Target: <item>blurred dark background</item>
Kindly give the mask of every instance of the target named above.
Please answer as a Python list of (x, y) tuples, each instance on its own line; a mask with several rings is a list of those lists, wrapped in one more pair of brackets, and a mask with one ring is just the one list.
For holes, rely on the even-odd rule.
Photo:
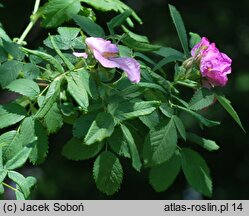
[[(184, 1), (149, 0), (126, 0), (125, 2), (137, 12), (144, 22), (142, 26), (136, 25), (135, 32), (147, 35), (153, 43), (158, 43), (178, 49), (182, 49), (169, 14), (168, 3), (175, 5), (181, 13), (188, 32), (195, 32), (210, 39), (216, 43), (217, 47), (233, 59), (232, 72), (229, 76), (229, 84), (222, 90), (231, 101), (234, 107), (240, 116), (246, 130), (249, 131), (249, 70), (249, 4), (248, 0), (233, 1), (222, 0), (196, 1), (192, 0)], [(121, 189), (115, 196), (108, 197), (97, 191), (92, 176), (92, 161), (75, 162), (67, 160), (60, 155), (63, 144), (71, 137), (71, 127), (64, 127), (60, 133), (50, 138), (50, 151), (46, 162), (42, 165), (35, 168), (31, 166), (22, 170), (25, 175), (34, 174), (38, 177), (39, 181), (32, 198), (37, 199), (192, 199), (203, 198), (188, 186), (182, 172), (174, 183), (165, 193), (155, 193), (149, 184), (147, 171), (143, 171), (142, 175), (134, 171), (130, 165), (130, 161), (122, 161), (124, 168), (124, 177)], [(216, 103), (211, 109), (212, 119), (222, 120), (222, 126), (199, 131), (203, 136), (217, 141), (221, 148), (216, 152), (207, 152), (201, 149), (197, 149), (206, 160), (210, 167), (214, 185), (214, 191), (212, 199), (249, 199), (249, 135), (242, 132), (227, 113)], [(8, 33), (12, 37), (19, 37), (27, 24), (33, 7), (34, 0), (0, 0), (6, 7), (0, 11), (0, 20)], [(27, 39), (31, 46), (36, 47), (46, 36), (46, 31), (36, 26)], [(110, 18), (109, 14), (97, 12), (98, 20), (101, 25)], [(12, 198), (10, 194), (5, 198)]]

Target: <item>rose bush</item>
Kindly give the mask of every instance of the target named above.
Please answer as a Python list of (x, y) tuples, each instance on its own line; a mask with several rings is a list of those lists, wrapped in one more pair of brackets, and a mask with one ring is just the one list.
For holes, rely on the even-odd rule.
[[(149, 182), (157, 192), (165, 191), (174, 181), (182, 169), (188, 183), (195, 189), (206, 196), (212, 196), (212, 178), (206, 162), (190, 143), (196, 144), (209, 151), (219, 150), (217, 142), (198, 136), (198, 129), (193, 130), (187, 119), (191, 118), (202, 129), (220, 125), (219, 121), (210, 120), (200, 111), (207, 108), (211, 111), (214, 99), (218, 101), (244, 131), (239, 117), (226, 97), (217, 91), (217, 86), (226, 86), (227, 76), (231, 71), (231, 60), (206, 39), (192, 33), (188, 38), (181, 16), (174, 6), (169, 5), (169, 10), (178, 34), (183, 50), (182, 52), (167, 46), (151, 44), (146, 36), (134, 33), (130, 29), (134, 27), (134, 21), (142, 22), (135, 12), (120, 0), (108, 0), (113, 4), (108, 4), (103, 0), (49, 0), (40, 8), (40, 1), (36, 0), (34, 10), (27, 27), (19, 38), (11, 39), (1, 26), (0, 33), (0, 89), (15, 93), (14, 99), (10, 102), (0, 105), (0, 195), (8, 189), (14, 190), (17, 199), (29, 199), (36, 181), (36, 177), (26, 175), (20, 168), (26, 166), (29, 162), (36, 166), (44, 163), (49, 152), (48, 138), (51, 134), (60, 133), (62, 127), (70, 128), (71, 136), (61, 147), (61, 155), (67, 159), (77, 161), (94, 159), (92, 175), (98, 189), (108, 195), (112, 195), (120, 189), (123, 179), (128, 177), (124, 172), (121, 158), (131, 162), (131, 166), (138, 172), (149, 171)], [(40, 46), (32, 50), (24, 40), (39, 19), (43, 28), (57, 28), (57, 33), (49, 33)], [(119, 14), (107, 22), (106, 31), (96, 21), (95, 10), (119, 12)], [(184, 88), (192, 88), (192, 96), (190, 100), (184, 94)], [(206, 81), (210, 88), (203, 88), (203, 86)], [(170, 70), (165, 70), (165, 65), (169, 66)], [(174, 63), (174, 67), (170, 67), (169, 63)], [(68, 28), (67, 20), (71, 22)], [(168, 76), (170, 72), (174, 76)]]

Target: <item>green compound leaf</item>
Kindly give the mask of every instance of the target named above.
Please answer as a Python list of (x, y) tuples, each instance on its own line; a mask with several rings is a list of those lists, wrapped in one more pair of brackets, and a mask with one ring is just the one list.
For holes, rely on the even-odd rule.
[(42, 103), (40, 108), (37, 113), (36, 112), (35, 118), (43, 118), (51, 108), (52, 106), (56, 101), (60, 93), (60, 86), (62, 81), (62, 77), (58, 77), (51, 83), (49, 87), (46, 95)]
[(149, 176), (150, 183), (157, 193), (158, 192), (162, 192), (169, 188), (172, 184), (176, 178), (179, 173), (181, 169), (181, 161), (179, 155), (174, 154), (169, 160), (158, 166), (153, 167), (150, 171)]
[(169, 47), (162, 47), (158, 50), (153, 52), (154, 53), (165, 58), (168, 58), (172, 56), (176, 56), (180, 58), (182, 60), (184, 60), (184, 55), (181, 51), (180, 53), (179, 51)]
[(100, 152), (104, 145), (103, 146), (103, 142), (98, 143), (91, 145), (84, 145), (82, 140), (75, 138), (73, 138), (67, 142), (64, 146), (62, 151), (62, 155), (68, 159), (71, 160), (77, 161), (82, 160), (86, 160), (94, 157)]
[(128, 36), (136, 41), (144, 43), (149, 43), (149, 40), (147, 36), (137, 34), (133, 32), (127, 28), (123, 25), (122, 24), (122, 28), (124, 31)]
[(47, 113), (44, 117), (44, 122), (46, 126), (48, 133), (54, 133), (58, 131), (61, 128), (63, 124), (63, 120), (62, 115), (57, 103), (54, 103)]
[(201, 115), (191, 110), (181, 106), (175, 105), (175, 107), (189, 114), (195, 118), (201, 123), (206, 126), (209, 127), (215, 126), (220, 124), (220, 122), (216, 121), (214, 121), (207, 119)]
[(209, 90), (204, 88), (200, 88), (202, 89), (197, 90), (191, 99), (188, 106), (191, 110), (195, 110), (195, 111), (204, 109), (205, 108), (213, 104), (215, 99), (215, 95)]
[(37, 165), (43, 163), (47, 155), (48, 149), (48, 138), (47, 133), (45, 129), (41, 123), (37, 120), (36, 119), (34, 126), (35, 132), (36, 137), (37, 135), (37, 140), (34, 144), (34, 146), (29, 156), (29, 159), (32, 163)]
[(159, 62), (157, 64), (153, 69), (153, 71), (159, 70), (160, 69), (166, 65), (166, 64), (177, 61), (181, 61), (182, 59), (183, 58), (176, 55), (174, 57), (173, 55), (165, 58), (164, 58)]
[(79, 49), (85, 49), (85, 45), (82, 43), (83, 39), (81, 36), (77, 37), (79, 35), (80, 31), (80, 29), (79, 28), (71, 27), (59, 27), (57, 30), (59, 34), (60, 35), (52, 35), (43, 41), (44, 44), (48, 47), (53, 49), (53, 46), (51, 42), (50, 37), (52, 37), (54, 42), (60, 50)]
[(175, 152), (177, 145), (177, 132), (175, 126), (175, 124), (173, 118), (167, 123), (167, 124), (163, 123), (150, 131), (144, 145), (143, 153), (144, 161), (145, 165), (151, 167), (157, 165), (159, 165), (170, 159)]
[(220, 148), (216, 143), (215, 141), (206, 139), (199, 136), (193, 133), (188, 132), (187, 135), (187, 140), (191, 142), (199, 145), (205, 149), (209, 150), (207, 151), (211, 151), (218, 150)]
[(246, 132), (242, 124), (238, 115), (232, 106), (230, 101), (226, 98), (225, 97), (225, 96), (215, 94), (217, 95), (215, 95), (216, 97), (219, 102), (230, 115), (237, 123), (241, 128), (244, 132)]
[(127, 140), (124, 136), (124, 135), (120, 127), (116, 127), (112, 135), (108, 139), (109, 146), (111, 147), (112, 151), (113, 151), (120, 156), (126, 157), (127, 158), (131, 158), (131, 157), (128, 145)]
[(92, 123), (95, 119), (97, 114), (93, 113), (89, 113), (84, 115), (83, 115), (79, 117), (79, 118), (75, 120), (73, 127), (73, 135), (74, 137), (79, 139), (84, 138), (88, 131)]
[(19, 105), (14, 103), (9, 103), (11, 104), (0, 105), (0, 129), (3, 128), (13, 125), (17, 123), (23, 119), (24, 117), (25, 119), (26, 111), (23, 107)]
[(182, 121), (178, 116), (175, 115), (171, 117), (173, 118), (173, 119), (176, 127), (179, 133), (184, 140), (186, 140), (186, 131), (184, 125)]
[(3, 42), (3, 47), (8, 54), (15, 59), (19, 61), (22, 61), (23, 60), (25, 55), (20, 49), (21, 46), (18, 44), (12, 42), (4, 41)]
[(24, 197), (24, 199), (28, 198), (28, 197), (30, 193), (30, 189), (27, 181), (25, 177), (19, 173), (15, 171), (9, 171), (8, 173), (8, 177), (16, 183), (19, 187)]
[(119, 26), (121, 26), (132, 13), (132, 11), (130, 10), (128, 10), (124, 12), (123, 13), (118, 15), (113, 18), (108, 22), (107, 23), (109, 30), (111, 34), (114, 34), (114, 29)]
[(133, 166), (135, 170), (140, 171), (142, 165), (139, 154), (137, 147), (131, 133), (127, 127), (125, 125), (121, 124), (121, 129), (125, 139), (126, 139), (129, 150), (131, 156), (132, 162), (132, 166)]
[(12, 81), (8, 86), (7, 84), (6, 88), (12, 91), (26, 96), (32, 98), (30, 99), (34, 99), (39, 95), (40, 91), (38, 84), (31, 80), (25, 79), (19, 79)]
[(0, 40), (2, 45), (3, 40), (4, 40), (8, 42), (12, 42), (11, 38), (9, 37), (5, 30), (1, 27), (0, 28)]
[(62, 52), (59, 48), (55, 40), (53, 39), (55, 38), (49, 35), (49, 37), (48, 37), (50, 41), (55, 52), (56, 52), (63, 62), (67, 67), (69, 70), (73, 70), (74, 68), (74, 66), (69, 60)]
[[(3, 169), (3, 160), (2, 155), (3, 157), (2, 152), (2, 147), (0, 147), (0, 171), (4, 170)], [(1, 136), (0, 138), (1, 140)], [(1, 179), (1, 178), (0, 177), (0, 179)]]
[(1, 170), (0, 175), (0, 184), (3, 182), (6, 177), (8, 172), (6, 171), (8, 170), (1, 169), (0, 172)]
[(72, 14), (76, 14), (80, 11), (81, 7), (80, 0), (49, 0), (45, 5), (40, 8), (36, 14), (37, 16), (41, 16), (43, 20), (42, 21), (42, 25), (47, 28), (56, 27), (60, 25), (65, 21), (69, 20)]
[(156, 127), (160, 122), (160, 117), (157, 111), (153, 111), (153, 112), (147, 115), (139, 117), (139, 118), (143, 123), (144, 124), (150, 129), (152, 129)]
[(153, 45), (148, 43), (141, 42), (134, 39), (128, 35), (125, 36), (121, 38), (123, 44), (130, 48), (135, 50), (136, 51), (144, 52), (153, 51), (160, 49), (161, 46), (157, 45)]
[(119, 120), (121, 121), (134, 118), (141, 116), (147, 115), (153, 112), (160, 104), (160, 102), (156, 101), (145, 101), (141, 102), (134, 102), (136, 103), (126, 102), (120, 103), (113, 109), (115, 110), (111, 110), (114, 117)]
[(82, 108), (83, 110), (87, 111), (87, 109), (89, 105), (89, 101), (87, 91), (85, 85), (85, 83), (81, 76), (77, 73), (71, 73), (71, 76), (67, 76), (66, 78), (67, 78), (68, 87), (67, 88), (68, 91), (71, 95)]
[(170, 5), (169, 4), (169, 8), (171, 16), (177, 31), (180, 41), (184, 51), (184, 54), (187, 56), (189, 56), (188, 41), (186, 30), (182, 19), (180, 14), (174, 6)]
[(53, 56), (41, 51), (32, 50), (25, 48), (21, 47), (20, 49), (26, 53), (33, 55), (40, 58), (45, 61), (51, 64), (59, 73), (63, 73), (64, 71), (64, 70), (62, 66)]
[(115, 155), (110, 152), (106, 151), (100, 154), (97, 158), (94, 163), (93, 172), (93, 176), (96, 183), (98, 189), (102, 192), (108, 195), (112, 195), (119, 190), (123, 177), (123, 170), (119, 160)]
[(174, 114), (174, 109), (167, 103), (162, 103), (159, 108), (163, 115), (164, 114), (166, 117), (171, 118)]
[(105, 139), (106, 138), (111, 136), (114, 130), (115, 125), (113, 117), (108, 113), (99, 113), (96, 118), (91, 125), (86, 135), (84, 140), (86, 145), (91, 145), (96, 142), (99, 142)]
[(73, 15), (72, 17), (78, 26), (80, 26), (82, 30), (88, 34), (89, 36), (96, 37), (102, 37), (102, 39), (105, 35), (104, 31), (101, 26), (100, 26), (90, 19), (90, 18), (78, 15)]
[(181, 158), (182, 168), (185, 176), (189, 184), (195, 189), (206, 196), (210, 197), (212, 194), (212, 180), (210, 174), (210, 172), (208, 166), (203, 158), (196, 152), (192, 150), (187, 148), (183, 148), (181, 151)]
[[(137, 20), (141, 25), (142, 21), (132, 9), (121, 1), (119, 0), (80, 0), (83, 2), (88, 4), (98, 10), (105, 11), (113, 11), (122, 13), (128, 10), (131, 10), (132, 12), (132, 17), (136, 20)], [(130, 18), (128, 18), (127, 21), (130, 26), (133, 27), (134, 25)]]
[[(9, 131), (1, 136), (1, 138), (5, 138), (3, 139), (1, 140), (4, 141), (5, 145), (2, 146), (2, 150), (3, 154), (2, 157), (4, 165), (8, 160), (9, 160), (15, 156), (18, 152), (22, 150), (22, 141), (20, 135), (17, 131)], [(8, 138), (7, 140), (6, 138), (7, 136)]]
[(13, 131), (9, 131), (5, 133), (0, 136), (0, 148), (4, 147), (6, 148), (12, 141), (16, 135), (16, 131), (12, 130)]
[(29, 147), (25, 147), (11, 159), (5, 164), (5, 169), (9, 170), (13, 170), (18, 168), (22, 166), (27, 160), (29, 156), (31, 151), (32, 151), (32, 147), (28, 146)]
[[(8, 156), (5, 166), (6, 169), (11, 170), (16, 169), (20, 167), (25, 163), (29, 156), (37, 140), (37, 137), (35, 133), (35, 123), (33, 118), (32, 117), (28, 117), (23, 121), (21, 125), (20, 132), (14, 137), (12, 142), (5, 148), (4, 149), (6, 156)], [(8, 151), (12, 151), (9, 154)]]
[(89, 96), (94, 99), (94, 100), (98, 98), (98, 92), (96, 84), (94, 78), (90, 75), (89, 71), (88, 71), (84, 69), (80, 70), (79, 69), (78, 73), (74, 73), (76, 74), (72, 77), (79, 76), (79, 78), (75, 78), (77, 79), (75, 80), (80, 79), (80, 82), (82, 82), (82, 84), (78, 83), (79, 86), (84, 85), (85, 88)]
[(13, 60), (9, 61), (8, 61), (0, 65), (0, 84), (3, 89), (6, 86), (18, 77), (19, 72), (23, 71), (22, 70), (23, 64), (21, 62)]
[(35, 122), (33, 118), (32, 117), (28, 117), (26, 118), (25, 118), (21, 125), (20, 132), (21, 139), (22, 141), (22, 145), (24, 146), (28, 146), (29, 144), (33, 144), (37, 139), (37, 137), (35, 133)]

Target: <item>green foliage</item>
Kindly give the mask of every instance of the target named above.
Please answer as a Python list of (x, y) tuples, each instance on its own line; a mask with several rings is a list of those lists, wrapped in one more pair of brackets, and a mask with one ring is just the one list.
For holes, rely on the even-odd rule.
[(208, 107), (213, 104), (215, 100), (215, 96), (210, 90), (203, 88), (197, 90), (191, 99), (189, 103), (189, 107), (191, 110), (195, 110), (195, 111), (204, 109), (204, 108)]
[(79, 105), (83, 110), (87, 111), (87, 110), (89, 103), (87, 91), (85, 85), (84, 79), (82, 79), (82, 75), (79, 73), (70, 73), (71, 76), (67, 76), (67, 80), (68, 86), (67, 88), (72, 97), (74, 98)]
[(161, 192), (164, 191), (169, 188), (174, 181), (181, 169), (181, 163), (180, 156), (176, 154), (175, 154), (167, 161), (160, 165), (156, 166), (151, 169), (149, 174), (150, 182), (150, 183), (157, 192)]
[(41, 123), (37, 120), (36, 120), (34, 124), (35, 136), (36, 134), (37, 139), (35, 143), (29, 156), (29, 160), (34, 164), (40, 164), (44, 162), (48, 152), (48, 139), (47, 132)]
[(153, 112), (156, 108), (156, 107), (160, 105), (160, 102), (156, 101), (145, 101), (143, 102), (134, 102), (136, 103), (126, 102), (120, 103), (116, 106), (109, 106), (110, 111), (113, 115), (118, 121), (121, 121), (138, 117), (138, 116), (142, 116), (147, 115)]
[(34, 81), (26, 79), (19, 79), (12, 81), (8, 86), (7, 84), (6, 88), (12, 91), (26, 96), (32, 98), (30, 99), (34, 99), (39, 95), (40, 91), (39, 86)]
[(189, 56), (188, 42), (187, 35), (183, 21), (180, 14), (174, 6), (170, 5), (169, 4), (170, 13), (172, 18), (178, 34), (182, 47), (184, 51), (185, 56)]
[(8, 54), (13, 58), (19, 61), (22, 61), (24, 57), (24, 54), (20, 49), (21, 46), (15, 43), (10, 42), (6, 41), (3, 41), (3, 47)]
[(126, 140), (129, 150), (132, 160), (132, 166), (138, 171), (140, 171), (142, 165), (138, 151), (135, 143), (131, 133), (128, 128), (124, 125), (121, 124), (121, 129), (125, 139), (126, 139)]
[(81, 27), (81, 29), (85, 32), (90, 36), (95, 37), (104, 37), (105, 35), (104, 30), (100, 26), (90, 19), (90, 18), (78, 15), (74, 15), (72, 16), (74, 20), (77, 24), (77, 25)]
[(10, 60), (12, 61), (8, 61), (0, 65), (0, 84), (3, 89), (6, 86), (18, 77), (19, 72), (22, 70), (22, 63), (19, 63), (21, 62), (14, 60)]
[(62, 79), (61, 77), (58, 77), (50, 84), (46, 95), (38, 111), (35, 115), (36, 118), (41, 118), (45, 116), (51, 108), (56, 101), (58, 96), (59, 96), (60, 92), (60, 87)]
[(79, 28), (69, 27), (59, 27), (57, 30), (59, 34), (60, 35), (55, 35), (51, 36), (45, 40), (44, 39), (44, 44), (48, 47), (53, 49), (53, 46), (51, 42), (51, 39), (52, 37), (54, 42), (60, 50), (79, 49), (84, 49), (86, 45), (82, 44), (83, 38), (80, 36), (78, 36), (80, 32), (80, 30)]
[(47, 28), (52, 27), (56, 27), (63, 23), (65, 21), (69, 20), (71, 14), (76, 14), (80, 11), (81, 7), (80, 0), (49, 0), (45, 5), (40, 8), (36, 15), (36, 16), (40, 16), (43, 18), (42, 25)]
[(170, 159), (175, 152), (176, 151), (177, 143), (177, 133), (173, 118), (167, 123), (164, 122), (154, 129), (150, 130), (144, 146), (143, 153), (144, 163), (148, 166), (152, 166), (159, 165)]
[(94, 143), (99, 142), (105, 139), (106, 138), (111, 136), (114, 130), (115, 125), (113, 117), (108, 113), (105, 113), (103, 112), (98, 114), (96, 118), (92, 123), (86, 135), (84, 140), (86, 145), (91, 145)]
[[(118, 191), (123, 179), (123, 169), (118, 157), (125, 157), (136, 171), (141, 172), (148, 168), (150, 185), (158, 192), (164, 191), (170, 187), (182, 168), (189, 184), (204, 195), (211, 196), (212, 184), (209, 169), (204, 159), (195, 151), (185, 148), (180, 148), (182, 144), (196, 144), (210, 151), (218, 150), (219, 146), (213, 141), (199, 136), (197, 127), (191, 134), (193, 127), (184, 120), (195, 119), (201, 128), (216, 126), (221, 123), (206, 118), (203, 111), (210, 107), (217, 100), (240, 126), (244, 130), (240, 120), (228, 99), (212, 90), (201, 87), (202, 83), (198, 60), (191, 58), (188, 50), (200, 42), (200, 36), (191, 32), (189, 43), (181, 16), (174, 6), (169, 5), (170, 13), (177, 31), (184, 53), (172, 48), (150, 43), (147, 36), (138, 34), (129, 28), (134, 26), (132, 19), (142, 22), (132, 9), (119, 0), (48, 0), (39, 8), (40, 1), (36, 1), (35, 7), (29, 24), (21, 37), (12, 40), (0, 26), (0, 89), (14, 97), (10, 101), (0, 106), (0, 128), (2, 133), (0, 137), (0, 195), (4, 193), (4, 185), (15, 191), (16, 199), (29, 199), (36, 180), (32, 176), (26, 177), (16, 171), (30, 162), (35, 166), (44, 163), (49, 151), (49, 134), (62, 134), (61, 128), (72, 130), (72, 137), (67, 141), (61, 140), (62, 154), (66, 159), (78, 161), (94, 159), (93, 177), (99, 191), (111, 196)], [(49, 30), (48, 37), (36, 48), (29, 49), (23, 46), (31, 47), (24, 39), (39, 18), (45, 28), (57, 28), (57, 32), (53, 36)], [(134, 72), (132, 62), (126, 65), (127, 69), (121, 74), (122, 64), (106, 68), (100, 59), (111, 62), (120, 57), (136, 59), (140, 66), (141, 80), (137, 83), (130, 83), (130, 72)], [(118, 46), (119, 53), (109, 51), (108, 47), (90, 46), (84, 43), (87, 36), (102, 38)], [(96, 10), (120, 12), (106, 23), (110, 34), (104, 32), (105, 27), (97, 24), (94, 9)], [(187, 87), (194, 90), (191, 100), (184, 92)], [(74, 56), (74, 52), (87, 54), (86, 58)], [(16, 184), (9, 185), (4, 181), (7, 177)], [(71, 20), (69, 28), (61, 24)]]
[(131, 158), (130, 152), (129, 150), (128, 141), (124, 135), (124, 134), (121, 129), (121, 127), (116, 127), (112, 135), (108, 139), (108, 143), (112, 150), (113, 151), (117, 154), (124, 157), (129, 158)]
[(96, 183), (98, 189), (104, 193), (108, 195), (112, 195), (119, 190), (123, 177), (123, 170), (119, 160), (115, 155), (110, 152), (106, 151), (103, 151), (97, 158), (94, 163), (93, 172), (93, 176)]
[(31, 147), (24, 147), (24, 148), (5, 164), (5, 168), (8, 170), (13, 170), (18, 168), (22, 166), (27, 160), (32, 149)]
[[(142, 21), (133, 10), (122, 2), (123, 1), (117, 0), (80, 0), (85, 3), (86, 3), (95, 8), (99, 10), (106, 11), (114, 11), (122, 13), (128, 10), (131, 10), (132, 12), (132, 17), (140, 23), (142, 23)], [(129, 25), (133, 27), (134, 25), (132, 21), (128, 17), (127, 21)]]
[(208, 167), (204, 159), (196, 152), (190, 149), (185, 148), (181, 150), (181, 158), (182, 168), (185, 176), (190, 185), (198, 191), (205, 195), (209, 197), (212, 195), (212, 180), (210, 176), (210, 172)]
[(203, 138), (193, 133), (188, 132), (187, 135), (187, 140), (193, 143), (197, 144), (210, 151), (218, 150), (219, 148), (219, 147), (215, 142), (215, 141)]
[(85, 145), (83, 142), (83, 140), (80, 140), (76, 138), (73, 138), (67, 142), (64, 146), (62, 151), (62, 155), (68, 159), (76, 161), (89, 159), (94, 157), (100, 152), (103, 147), (103, 143), (102, 142), (91, 145)]
[(63, 73), (64, 71), (64, 70), (60, 63), (51, 55), (41, 51), (36, 51), (25, 48), (20, 49), (28, 54), (30, 54), (38, 57), (54, 66), (54, 67), (58, 72)]
[(184, 125), (182, 121), (178, 116), (175, 115), (171, 117), (173, 118), (173, 119), (176, 127), (181, 137), (185, 140), (186, 140), (186, 131)]
[(134, 49), (136, 51), (146, 52), (150, 51), (154, 51), (160, 49), (160, 46), (156, 45), (154, 45), (144, 42), (138, 41), (140, 40), (135, 40), (135, 39), (128, 35), (125, 36), (121, 38), (123, 39), (121, 39), (123, 44), (130, 48)]
[(132, 13), (132, 11), (130, 10), (128, 10), (122, 13), (123, 14), (118, 15), (110, 20), (107, 24), (110, 32), (112, 34), (114, 34), (114, 29), (117, 27), (121, 26), (125, 21)]
[(26, 113), (25, 109), (21, 106), (15, 103), (9, 103), (11, 104), (0, 105), (0, 128), (4, 128), (12, 125), (17, 123), (23, 119), (24, 118), (25, 118)]
[(30, 189), (33, 185), (36, 180), (32, 177), (25, 178), (24, 176), (17, 172), (13, 171), (9, 171), (8, 173), (8, 177), (16, 183), (16, 196), (17, 200), (23, 200), (28, 198), (30, 194)]
[(217, 95), (217, 94), (215, 95), (220, 104), (224, 107), (224, 108), (231, 116), (237, 123), (241, 128), (245, 133), (245, 130), (242, 124), (238, 115), (232, 106), (230, 101), (222, 95)]
[(46, 126), (48, 133), (54, 133), (58, 131), (62, 126), (63, 124), (63, 120), (62, 115), (59, 108), (57, 103), (54, 103), (50, 109), (49, 110), (44, 117), (44, 122)]
[(181, 106), (175, 106), (179, 109), (189, 114), (199, 121), (202, 124), (208, 127), (210, 127), (215, 126), (220, 124), (220, 122), (216, 121), (214, 121), (207, 119), (201, 115), (191, 110)]
[[(122, 28), (127, 35), (128, 35), (130, 39), (131, 38), (138, 42), (141, 42), (141, 44), (137, 44), (139, 50), (139, 46), (141, 46), (140, 49), (151, 49), (149, 48), (154, 49), (159, 49), (157, 48), (158, 46), (147, 46), (146, 48), (146, 44), (148, 45), (149, 43), (148, 37), (146, 36), (137, 34), (133, 32), (124, 26), (122, 24)], [(134, 44), (135, 46), (137, 45), (135, 44)], [(136, 43), (135, 41), (134, 43)]]
[(73, 136), (76, 138), (84, 138), (88, 131), (92, 123), (95, 119), (96, 118), (96, 114), (86, 114), (79, 117), (79, 118), (75, 120), (73, 127)]

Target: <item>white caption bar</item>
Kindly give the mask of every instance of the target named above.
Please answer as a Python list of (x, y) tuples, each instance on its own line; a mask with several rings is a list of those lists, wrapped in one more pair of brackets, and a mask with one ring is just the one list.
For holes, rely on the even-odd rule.
[(180, 215), (203, 216), (207, 215), (210, 216), (214, 215), (215, 216), (219, 215), (224, 216), (244, 216), (249, 215), (249, 201), (243, 200), (238, 200), (234, 201), (228, 200), (218, 200), (214, 201), (206, 200), (197, 201), (193, 200), (185, 201), (143, 200), (81, 200), (67, 201), (63, 200), (53, 201), (34, 201), (4, 201), (0, 201), (0, 216), (6, 215), (31, 216), (47, 215), (45, 216), (56, 215), (61, 216), (65, 215), (98, 216), (96, 215), (117, 216), (159, 216), (174, 215), (178, 216)]

